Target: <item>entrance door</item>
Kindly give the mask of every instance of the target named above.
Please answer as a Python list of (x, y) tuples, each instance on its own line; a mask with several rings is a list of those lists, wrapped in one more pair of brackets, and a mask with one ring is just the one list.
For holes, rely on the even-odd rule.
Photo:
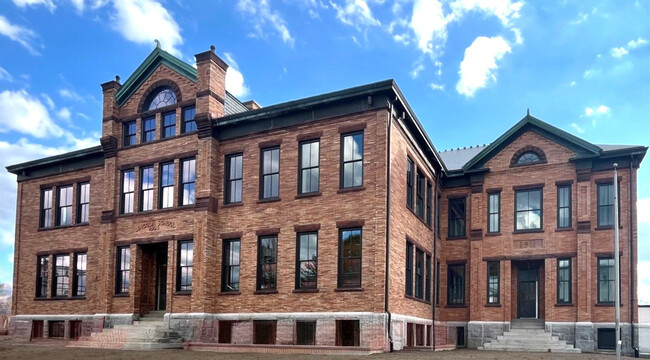
[(166, 310), (166, 295), (167, 273), (167, 247), (165, 246), (157, 249), (156, 256), (156, 310)]
[(539, 271), (539, 267), (530, 267), (530, 263), (518, 268), (518, 304), (517, 309), (519, 318), (538, 318), (538, 298)]

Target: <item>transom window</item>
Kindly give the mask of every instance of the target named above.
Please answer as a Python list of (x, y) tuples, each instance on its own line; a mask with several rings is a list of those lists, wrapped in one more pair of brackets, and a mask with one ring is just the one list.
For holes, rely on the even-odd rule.
[(516, 217), (515, 230), (537, 230), (541, 229), (542, 219), (542, 189), (533, 189), (531, 190), (521, 190), (516, 192)]
[(517, 159), (517, 165), (533, 164), (541, 161), (540, 157), (537, 153), (533, 152), (527, 152), (523, 154)]
[(169, 88), (164, 88), (151, 97), (149, 101), (145, 109), (149, 110), (153, 110), (167, 106), (177, 103), (177, 98), (175, 93)]

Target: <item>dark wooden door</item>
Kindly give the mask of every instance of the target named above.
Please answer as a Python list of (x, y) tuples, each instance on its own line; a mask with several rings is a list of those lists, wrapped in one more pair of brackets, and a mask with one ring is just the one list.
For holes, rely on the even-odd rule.
[(520, 267), (518, 270), (518, 317), (521, 318), (537, 318), (538, 287), (538, 280), (539, 268), (534, 268)]
[(156, 310), (166, 310), (166, 306), (167, 264), (167, 246), (158, 248), (156, 255)]

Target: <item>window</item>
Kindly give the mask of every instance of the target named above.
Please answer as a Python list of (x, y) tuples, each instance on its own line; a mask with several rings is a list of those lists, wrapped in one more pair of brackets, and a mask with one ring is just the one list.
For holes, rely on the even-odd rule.
[(181, 161), (181, 168), (182, 176), (181, 180), (182, 194), (182, 201), (181, 205), (189, 205), (195, 203), (195, 191), (196, 169), (196, 159), (192, 158), (190, 159), (186, 159)]
[(558, 211), (557, 228), (571, 228), (572, 224), (571, 205), (571, 185), (567, 185), (565, 186), (559, 186), (558, 189), (557, 202)]
[(436, 294), (435, 295), (436, 301), (436, 305), (440, 305), (440, 283), (441, 285), (440, 278), (440, 268), (441, 268), (439, 260), (436, 260), (436, 264), (435, 283), (435, 290)]
[(233, 321), (229, 321), (219, 320), (218, 323), (219, 328), (218, 329), (218, 343), (231, 343), (232, 337), (232, 333)]
[(536, 230), (541, 229), (542, 219), (542, 189), (534, 189), (532, 190), (524, 190), (516, 191), (516, 205), (515, 203), (516, 215), (515, 230)]
[(519, 157), (517, 161), (517, 165), (523, 165), (535, 163), (540, 162), (541, 160), (538, 154), (534, 152), (526, 152)]
[[(598, 194), (597, 198), (598, 202), (598, 226), (614, 226), (614, 187), (613, 183), (606, 183), (604, 184), (598, 184)], [(620, 186), (619, 188), (618, 200), (619, 210), (619, 221), (620, 219)]]
[(145, 103), (148, 104), (142, 108), (148, 110), (153, 110), (174, 104), (178, 101), (175, 93), (169, 88), (164, 88), (159, 91), (150, 95), (148, 101)]
[(243, 170), (243, 153), (226, 156), (226, 175), (225, 198), (225, 204), (238, 203), (242, 201)]
[(417, 174), (417, 182), (416, 187), (417, 185), (416, 198), (417, 196), (416, 203), (416, 213), (419, 218), (424, 219), (424, 203), (425, 191), (426, 179), (422, 173), (418, 169)]
[(87, 268), (87, 253), (75, 253), (74, 277), (73, 292), (73, 296), (81, 297), (85, 297), (86, 293), (86, 282), (87, 274), (86, 276)]
[(442, 200), (441, 195), (438, 191), (437, 193), (436, 210), (436, 220), (435, 227), (436, 235), (439, 239), (441, 235), (441, 204)]
[(42, 320), (32, 320), (32, 332), (31, 337), (34, 338), (43, 338), (44, 336), (44, 321)]
[(149, 211), (153, 209), (153, 205), (154, 201), (153, 197), (154, 193), (154, 170), (153, 166), (147, 166), (141, 168), (140, 185), (140, 211)]
[(320, 140), (312, 140), (307, 142), (301, 142), (299, 146), (300, 169), (299, 174), (299, 193), (303, 194), (310, 193), (315, 193), (319, 191), (319, 150)]
[(406, 178), (407, 190), (406, 196), (407, 198), (407, 207), (411, 209), (413, 209), (413, 199), (414, 191), (413, 193), (414, 171), (414, 165), (413, 161), (409, 158), (407, 158), (407, 174), (406, 172), (407, 180)]
[(341, 173), (341, 188), (361, 187), (363, 184), (363, 132), (342, 135), (342, 150)]
[(135, 121), (131, 121), (123, 124), (123, 146), (131, 146), (136, 144), (136, 123)]
[(318, 253), (317, 249), (318, 241), (318, 235), (315, 231), (311, 233), (298, 233), (298, 257), (297, 270), (296, 289), (313, 289), (317, 288)]
[(177, 291), (182, 291), (188, 292), (192, 290), (193, 266), (193, 241), (180, 241), (179, 244), (178, 260), (177, 277), (177, 285), (176, 287)]
[(497, 260), (493, 262), (487, 262), (487, 282), (488, 286), (487, 297), (487, 304), (500, 304), (500, 264)]
[(295, 325), (296, 337), (296, 345), (316, 345), (315, 337), (316, 339), (316, 321), (296, 321)]
[(448, 265), (448, 305), (465, 305), (465, 264), (454, 264), (452, 265)]
[(135, 173), (133, 169), (123, 171), (122, 176), (122, 191), (121, 212), (122, 214), (133, 213), (134, 211), (134, 202), (135, 180)]
[(616, 332), (615, 328), (597, 328), (597, 335), (598, 338), (597, 343), (597, 348), (601, 350), (616, 350)]
[(60, 186), (57, 201), (58, 205), (57, 218), (57, 226), (64, 226), (72, 224), (72, 219), (73, 189), (73, 185), (61, 187)]
[(170, 112), (162, 115), (162, 127), (161, 138), (167, 138), (175, 136), (176, 130), (176, 112)]
[(431, 183), (427, 180), (427, 189), (426, 198), (427, 196), (426, 205), (426, 221), (427, 225), (431, 226), (432, 224), (432, 212), (431, 214), (432, 208), (432, 187)]
[(615, 286), (615, 260), (612, 258), (598, 258), (598, 303), (614, 303), (616, 293)]
[(150, 117), (142, 120), (142, 125), (143, 129), (142, 136), (142, 141), (143, 143), (148, 142), (155, 140), (156, 121), (156, 117)]
[(49, 256), (39, 256), (37, 260), (37, 270), (36, 293), (36, 298), (43, 298), (47, 297), (48, 291), (49, 269)]
[(415, 296), (420, 299), (423, 299), (424, 295), (423, 287), (424, 275), (424, 254), (422, 250), (416, 248), (416, 263), (415, 292)]
[(572, 286), (571, 263), (571, 258), (565, 259), (558, 259), (557, 262), (557, 304), (570, 304), (572, 300)]
[(187, 107), (189, 108), (184, 108), (182, 111), (182, 133), (192, 132), (197, 130), (197, 126), (195, 120), (195, 107)]
[(78, 185), (78, 193), (77, 216), (77, 223), (89, 223), (89, 205), (90, 187), (90, 183), (86, 182), (87, 183), (82, 183)]
[(160, 207), (161, 209), (173, 207), (174, 183), (174, 163), (164, 163), (160, 165), (161, 178), (160, 183)]
[(336, 346), (360, 346), (360, 337), (359, 335), (360, 331), (359, 320), (336, 320)]
[(277, 283), (277, 236), (265, 236), (259, 238), (258, 247), (258, 267), (257, 290), (275, 290)]
[(54, 264), (53, 279), (53, 297), (67, 297), (69, 293), (70, 281), (69, 283), (70, 255), (55, 255), (53, 260)]
[(44, 189), (41, 191), (41, 195), (42, 203), (41, 207), (40, 228), (47, 228), (52, 226), (52, 193), (53, 195), (52, 189)]
[(466, 198), (456, 198), (454, 199), (449, 199), (449, 208), (448, 212), (449, 220), (449, 224), (448, 237), (464, 237), (466, 234)]
[(63, 321), (57, 321), (49, 320), (48, 323), (48, 337), (51, 338), (64, 338), (65, 334), (65, 322)]
[(409, 296), (413, 296), (413, 244), (407, 240), (406, 247), (406, 269), (405, 273), (406, 277), (405, 282), (405, 294)]
[(117, 247), (116, 268), (116, 294), (129, 294), (130, 276), (130, 248), (127, 246), (123, 247)]
[(223, 256), (222, 285), (221, 292), (239, 291), (240, 275), (240, 257), (241, 243), (240, 239), (223, 240)]
[(500, 233), (500, 195), (499, 191), (494, 193), (488, 193), (488, 233)]
[(279, 198), (279, 173), (280, 151), (279, 147), (274, 147), (276, 148), (262, 149), (261, 177), (260, 180), (260, 199), (264, 199)]
[(362, 230), (358, 228), (356, 229), (341, 229), (339, 232), (339, 245), (338, 286), (340, 288), (361, 288), (361, 260), (362, 250), (361, 246), (362, 236)]
[(427, 255), (426, 256), (426, 265), (425, 263), (426, 269), (425, 290), (425, 301), (430, 302), (431, 300), (431, 267), (432, 263), (431, 260), (431, 256)]
[(276, 335), (277, 323), (276, 321), (262, 320), (253, 320), (253, 330), (254, 344), (276, 344)]

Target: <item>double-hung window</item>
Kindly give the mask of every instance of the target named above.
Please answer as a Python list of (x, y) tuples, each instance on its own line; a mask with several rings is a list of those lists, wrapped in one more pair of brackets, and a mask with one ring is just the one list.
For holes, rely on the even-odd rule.
[(67, 297), (69, 293), (70, 281), (69, 275), (70, 263), (70, 255), (54, 255), (53, 288), (53, 297)]
[(431, 300), (431, 270), (432, 264), (430, 255), (426, 255), (426, 260), (425, 267), (426, 265), (425, 273), (426, 271), (425, 286), (425, 301), (430, 302)]
[(142, 121), (142, 143), (154, 141), (155, 140), (156, 122), (156, 118), (154, 117), (147, 117), (149, 118), (144, 118)]
[(221, 290), (223, 292), (235, 292), (239, 291), (240, 275), (240, 257), (241, 243), (240, 239), (228, 239), (223, 241), (222, 281)]
[(571, 203), (571, 185), (562, 185), (557, 188), (557, 228), (571, 228), (572, 224)]
[(500, 192), (488, 193), (488, 233), (500, 233)]
[(121, 207), (121, 213), (123, 214), (134, 213), (134, 202), (135, 180), (135, 172), (132, 168), (131, 170), (124, 170), (122, 173), (122, 184)]
[(277, 285), (277, 235), (271, 236), (263, 236), (259, 238), (258, 247), (258, 267), (257, 290), (275, 290)]
[(341, 160), (341, 172), (340, 187), (344, 189), (363, 186), (363, 167), (364, 137), (363, 131), (341, 135), (341, 142), (342, 149)]
[(298, 256), (296, 283), (296, 289), (317, 289), (318, 257), (318, 232), (310, 232), (308, 233), (298, 233)]
[[(613, 183), (599, 183), (598, 186), (598, 192), (597, 196), (598, 206), (597, 216), (598, 226), (601, 227), (614, 226), (614, 187)], [(619, 221), (620, 219), (620, 186), (619, 188), (618, 201), (619, 207)]]
[(612, 258), (598, 258), (598, 267), (597, 271), (598, 281), (598, 303), (614, 303), (616, 298), (615, 275), (615, 260)]
[(77, 223), (89, 223), (89, 207), (90, 187), (90, 183), (88, 182), (78, 184), (77, 216)]
[(130, 249), (127, 245), (123, 247), (117, 247), (116, 266), (116, 276), (115, 289), (116, 294), (129, 294), (130, 276)]
[(427, 225), (431, 226), (432, 224), (432, 206), (433, 198), (432, 189), (432, 185), (428, 180), (427, 182), (426, 203), (426, 221)]
[(570, 304), (572, 300), (572, 284), (571, 265), (571, 261), (570, 257), (565, 259), (558, 259), (557, 262), (557, 304)]
[(448, 267), (448, 288), (447, 297), (448, 305), (465, 305), (465, 264), (449, 264)]
[(542, 227), (542, 218), (543, 214), (542, 207), (542, 189), (531, 189), (529, 190), (522, 190), (516, 191), (515, 200), (516, 219), (515, 224), (515, 230), (519, 231), (536, 230), (540, 230)]
[(86, 295), (87, 265), (87, 253), (75, 253), (74, 269), (73, 296), (79, 297), (83, 297)]
[(424, 253), (421, 249), (416, 249), (415, 285), (415, 297), (420, 298), (418, 299), (423, 299), (424, 291), (423, 285), (424, 283), (424, 270), (425, 264)]
[(425, 193), (426, 179), (423, 174), (418, 169), (417, 173), (416, 196), (416, 213), (419, 218), (424, 219), (424, 203)]
[(239, 153), (239, 154), (228, 155), (225, 162), (226, 164), (225, 171), (226, 177), (225, 192), (225, 204), (238, 203), (242, 201), (243, 170), (243, 154)]
[(414, 161), (407, 157), (407, 161), (406, 184), (407, 188), (406, 195), (406, 203), (408, 208), (413, 209), (414, 185), (413, 186), (414, 180)]
[(161, 178), (160, 183), (160, 207), (161, 209), (173, 207), (174, 187), (174, 163), (170, 162), (171, 163), (164, 163), (160, 165)]
[(440, 284), (441, 286), (440, 275), (441, 265), (439, 260), (437, 258), (436, 262), (435, 283), (435, 301), (436, 305), (440, 305)]
[(299, 173), (299, 194), (316, 193), (319, 191), (319, 150), (320, 140), (316, 139), (299, 143), (299, 163), (300, 170)]
[(182, 114), (182, 133), (192, 132), (197, 130), (197, 126), (195, 120), (195, 107), (191, 106), (193, 107), (188, 107), (183, 109)]
[(437, 190), (436, 201), (436, 205), (435, 214), (436, 218), (435, 227), (435, 232), (437, 237), (440, 238), (441, 234), (441, 207), (442, 199), (441, 195)]
[(72, 213), (73, 197), (73, 185), (59, 187), (57, 202), (58, 206), (57, 217), (57, 226), (64, 226), (72, 224), (72, 219), (73, 211)]
[(356, 228), (354, 229), (339, 229), (339, 254), (338, 277), (338, 288), (361, 288), (362, 240), (362, 228)]
[(487, 301), (488, 304), (500, 304), (500, 263), (497, 261), (493, 261), (487, 263)]
[(267, 148), (261, 150), (262, 157), (260, 185), (260, 199), (271, 199), (278, 198), (279, 196), (280, 149), (278, 146), (273, 148)]
[(187, 292), (192, 290), (193, 266), (193, 241), (181, 241), (179, 243), (177, 275), (176, 287), (177, 291)]
[(52, 199), (53, 191), (50, 187), (49, 189), (43, 189), (41, 192), (41, 196), (42, 202), (41, 206), (40, 227), (43, 228), (47, 228), (52, 226), (52, 222), (53, 218), (52, 213)]
[(452, 238), (455, 237), (464, 237), (466, 234), (466, 200), (463, 196), (463, 198), (457, 198), (449, 199), (448, 208), (448, 223), (448, 237)]
[(195, 157), (190, 159), (186, 159), (181, 161), (181, 166), (182, 176), (181, 180), (182, 194), (182, 201), (181, 205), (189, 205), (195, 203), (195, 192), (196, 170), (196, 161)]
[(146, 211), (153, 210), (154, 202), (154, 167), (152, 166), (141, 167), (140, 190), (140, 211)]
[(136, 144), (136, 123), (135, 121), (131, 121), (123, 124), (123, 146), (131, 146)]
[(413, 244), (409, 241), (407, 241), (406, 246), (406, 262), (405, 277), (406, 275), (405, 282), (405, 294), (409, 296), (413, 296)]
[(37, 272), (36, 295), (37, 298), (46, 298), (48, 293), (49, 273), (49, 258), (48, 254), (43, 256), (38, 256), (37, 261)]
[(161, 138), (167, 138), (175, 136), (176, 130), (176, 112), (170, 112), (162, 115), (162, 127)]

